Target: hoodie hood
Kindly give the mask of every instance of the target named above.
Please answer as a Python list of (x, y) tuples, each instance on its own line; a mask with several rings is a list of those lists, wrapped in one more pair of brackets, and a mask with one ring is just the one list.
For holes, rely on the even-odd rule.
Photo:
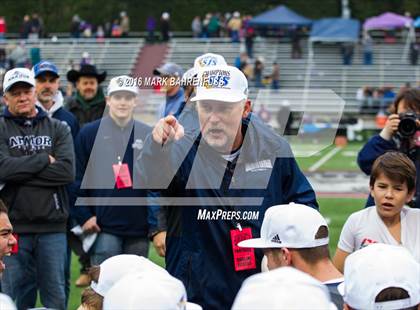
[(18, 124), (22, 126), (32, 125), (30, 126), (32, 126), (42, 119), (49, 116), (43, 110), (38, 107), (36, 107), (37, 112), (36, 116), (31, 118), (19, 116), (15, 116), (11, 114), (7, 107), (6, 107), (3, 114), (4, 117), (7, 118), (11, 119)]
[(37, 100), (35, 105), (43, 111), (47, 113), (49, 117), (52, 117), (54, 113), (62, 107), (63, 107), (63, 103), (64, 99), (62, 93), (59, 91), (57, 91), (57, 92), (53, 99), (54, 103), (50, 109), (48, 110)]

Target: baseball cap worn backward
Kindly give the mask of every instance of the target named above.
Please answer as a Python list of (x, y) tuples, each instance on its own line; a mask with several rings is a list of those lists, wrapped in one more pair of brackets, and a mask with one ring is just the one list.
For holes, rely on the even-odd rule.
[(181, 67), (175, 63), (165, 63), (165, 64), (158, 68), (154, 69), (153, 74), (156, 75), (160, 76), (162, 75), (167, 76), (171, 76), (182, 77), (183, 73), (183, 71)]
[(290, 248), (310, 248), (327, 245), (329, 241), (329, 237), (317, 239), (315, 238), (316, 234), (321, 226), (329, 227), (322, 215), (316, 210), (308, 206), (294, 203), (284, 205), (279, 205), (271, 207), (266, 210), (261, 228), (260, 238), (249, 239), (238, 243), (239, 247), (260, 248), (281, 248), (285, 247)]
[(198, 84), (196, 88), (196, 96), (191, 99), (193, 102), (201, 100), (210, 100), (224, 102), (238, 102), (248, 98), (248, 82), (244, 74), (240, 70), (235, 67), (227, 65), (228, 66), (212, 66), (206, 67), (200, 70), (198, 76)]
[[(392, 245), (376, 243), (367, 246), (349, 255), (346, 259), (344, 267), (344, 282), (338, 286), (338, 290), (343, 295), (345, 303), (353, 308), (358, 309), (403, 309), (412, 307), (420, 304), (420, 265), (405, 247)], [(383, 290), (391, 287), (402, 288), (408, 292), (409, 298), (380, 302), (375, 302), (377, 295)]]
[(118, 91), (125, 91), (135, 94), (133, 95), (138, 95), (138, 93), (137, 80), (133, 78), (126, 75), (121, 75), (123, 76), (118, 76), (111, 79), (109, 85), (108, 84), (107, 95), (109, 96), (113, 93), (117, 92)]
[(6, 73), (3, 80), (3, 91), (5, 92), (9, 90), (15, 84), (21, 82), (19, 83), (24, 83), (28, 84), (33, 87), (35, 86), (35, 81), (34, 76), (32, 71), (26, 68), (16, 68), (8, 71)]
[(44, 73), (48, 72), (56, 76), (57, 77), (59, 77), (58, 70), (54, 63), (47, 61), (41, 61), (34, 65), (32, 69), (34, 74), (35, 79), (36, 78), (40, 75)]

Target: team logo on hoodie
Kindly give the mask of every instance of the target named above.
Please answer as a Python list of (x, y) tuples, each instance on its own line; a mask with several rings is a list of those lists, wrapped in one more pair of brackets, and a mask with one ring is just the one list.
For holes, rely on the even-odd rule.
[(15, 148), (33, 151), (41, 150), (42, 149), (51, 148), (52, 144), (52, 140), (50, 136), (41, 136), (29, 135), (27, 136), (11, 136), (9, 139), (9, 146), (11, 149), (15, 149)]

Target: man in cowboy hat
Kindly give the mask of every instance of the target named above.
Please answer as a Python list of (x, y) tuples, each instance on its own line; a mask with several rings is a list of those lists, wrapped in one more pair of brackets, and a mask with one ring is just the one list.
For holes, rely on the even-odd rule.
[(82, 65), (79, 71), (75, 70), (70, 70), (67, 74), (67, 80), (75, 84), (77, 91), (75, 95), (67, 101), (67, 109), (75, 115), (79, 122), (80, 126), (82, 126), (86, 123), (91, 122), (100, 118), (103, 116), (106, 104), (103, 92), (99, 84), (105, 80), (106, 76), (106, 72), (99, 73), (94, 65), (86, 64), (87, 65)]

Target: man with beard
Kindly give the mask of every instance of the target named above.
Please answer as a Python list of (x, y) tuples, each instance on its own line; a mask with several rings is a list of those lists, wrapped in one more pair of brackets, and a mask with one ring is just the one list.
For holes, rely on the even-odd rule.
[(67, 74), (68, 81), (74, 83), (77, 91), (74, 97), (70, 98), (67, 103), (67, 109), (75, 115), (81, 127), (86, 123), (91, 122), (100, 118), (103, 116), (106, 104), (105, 101), (105, 97), (101, 87), (99, 85), (106, 79), (106, 72), (99, 73), (94, 65), (86, 64), (81, 66), (80, 71), (74, 70), (70, 70)]
[(79, 130), (79, 125), (77, 120), (73, 114), (64, 109), (63, 105), (64, 101), (63, 97), (59, 89), (60, 81), (57, 67), (52, 62), (46, 61), (41, 61), (33, 67), (34, 76), (36, 80), (35, 91), (36, 91), (37, 99), (36, 105), (47, 113), (49, 116), (66, 123), (71, 129), (73, 138), (74, 140)]

